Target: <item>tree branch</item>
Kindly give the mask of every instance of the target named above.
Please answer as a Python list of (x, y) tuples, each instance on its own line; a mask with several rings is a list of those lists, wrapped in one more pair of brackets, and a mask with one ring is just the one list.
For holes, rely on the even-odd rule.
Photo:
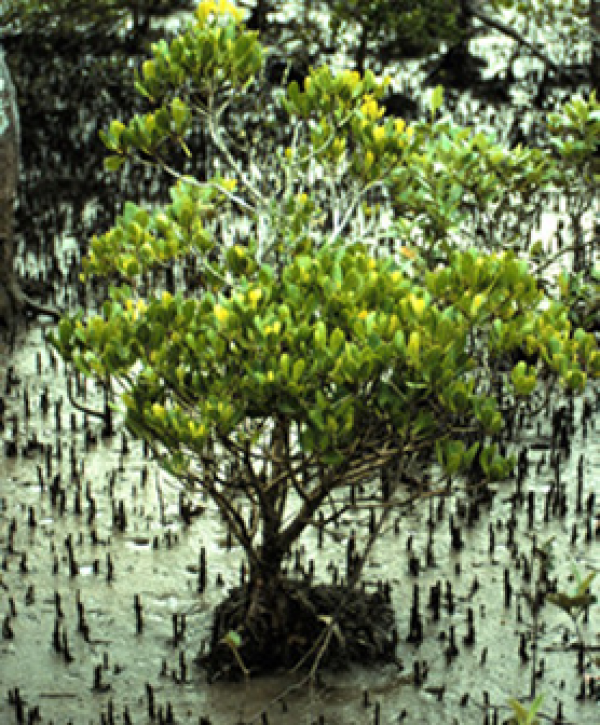
[(556, 72), (561, 73), (560, 67), (532, 43), (525, 38), (513, 28), (507, 25), (501, 21), (488, 15), (479, 9), (475, 4), (473, 0), (467, 0), (466, 7), (468, 14), (476, 18), (485, 25), (494, 29), (509, 37), (530, 50), (532, 54)]

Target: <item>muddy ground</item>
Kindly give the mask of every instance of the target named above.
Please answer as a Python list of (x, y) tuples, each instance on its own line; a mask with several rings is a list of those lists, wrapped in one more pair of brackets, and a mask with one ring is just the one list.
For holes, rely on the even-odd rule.
[[(3, 637), (0, 646), (0, 722), (36, 721), (82, 725), (113, 722), (197, 722), (230, 723), (259, 721), (281, 723), (312, 722), (323, 716), (326, 723), (485, 723), (487, 700), (489, 722), (504, 721), (508, 697), (527, 698), (534, 665), (536, 692), (545, 692), (544, 712), (555, 717), (560, 708), (566, 722), (592, 725), (598, 719), (600, 607), (594, 605), (580, 631), (588, 648), (579, 660), (576, 633), (567, 616), (547, 603), (538, 614), (535, 666), (529, 593), (535, 593), (540, 564), (532, 552), (534, 534), (538, 545), (555, 536), (556, 569), (540, 589), (572, 588), (571, 562), (581, 569), (600, 568), (600, 523), (595, 487), (600, 469), (598, 438), (599, 388), (558, 413), (565, 427), (553, 444), (551, 416), (519, 431), (518, 451), (527, 451), (527, 476), (496, 486), (492, 497), (463, 497), (417, 506), (411, 514), (396, 519), (371, 555), (364, 577), (368, 592), (389, 582), (398, 638), (396, 654), (402, 665), (352, 667), (346, 672), (323, 670), (310, 689), (302, 674), (261, 677), (237, 684), (207, 683), (207, 673), (192, 662), (210, 641), (213, 609), (241, 580), (241, 551), (229, 546), (214, 509), (204, 501), (195, 502), (203, 511), (186, 526), (179, 514), (179, 491), (145, 458), (142, 446), (118, 436), (102, 439), (102, 422), (87, 419), (67, 404), (64, 369), (42, 342), (42, 329), (35, 324), (21, 340), (0, 383), (4, 405), (0, 528)], [(330, 583), (345, 576), (346, 541), (352, 530), (365, 539), (369, 516), (358, 513), (348, 518), (320, 550), (316, 535), (306, 535), (288, 565), (291, 574), (299, 577), (313, 565), (316, 581)], [(85, 405), (102, 408), (102, 397), (90, 387)], [(206, 560), (206, 581), (201, 580), (201, 552)]]

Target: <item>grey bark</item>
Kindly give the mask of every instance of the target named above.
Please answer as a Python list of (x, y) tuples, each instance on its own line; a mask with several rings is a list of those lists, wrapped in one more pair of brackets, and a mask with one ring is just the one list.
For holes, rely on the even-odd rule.
[(10, 328), (14, 336), (17, 316), (26, 309), (37, 314), (44, 314), (58, 320), (60, 312), (44, 307), (30, 300), (24, 293), (20, 286), (14, 270), (15, 244), (13, 231), (14, 217), (14, 208), (17, 195), (20, 165), (20, 131), (19, 116), (15, 90), (2, 48), (0, 45), (0, 321)]
[(13, 261), (14, 257), (13, 221), (19, 174), (20, 146), (20, 137), (19, 118), (15, 92), (8, 67), (5, 60), (3, 51), (0, 46), (0, 317), (9, 322), (14, 315), (20, 299), (20, 290), (15, 278)]
[(590, 25), (592, 33), (591, 75), (593, 85), (597, 90), (600, 89), (600, 0), (590, 0)]

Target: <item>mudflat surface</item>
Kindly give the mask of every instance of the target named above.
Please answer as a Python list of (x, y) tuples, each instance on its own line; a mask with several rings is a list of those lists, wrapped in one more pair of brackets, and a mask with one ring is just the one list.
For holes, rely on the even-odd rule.
[[(529, 695), (533, 653), (533, 626), (527, 595), (535, 592), (540, 562), (532, 556), (533, 534), (538, 545), (555, 536), (556, 570), (549, 575), (563, 590), (573, 588), (570, 566), (600, 568), (598, 506), (593, 497), (600, 469), (598, 438), (600, 390), (596, 387), (569, 410), (569, 401), (556, 401), (567, 426), (576, 430), (567, 436), (568, 449), (552, 448), (551, 421), (543, 417), (518, 432), (516, 451), (527, 450), (528, 470), (519, 488), (514, 480), (495, 486), (495, 495), (481, 499), (457, 495), (454, 499), (418, 505), (412, 513), (396, 519), (375, 548), (364, 572), (367, 591), (376, 591), (379, 582), (389, 582), (398, 638), (397, 655), (403, 666), (352, 667), (341, 672), (324, 669), (310, 688), (303, 674), (278, 674), (238, 683), (207, 683), (206, 673), (192, 662), (210, 639), (213, 610), (241, 580), (241, 551), (229, 548), (216, 511), (199, 497), (195, 502), (198, 515), (186, 526), (179, 517), (179, 490), (144, 455), (143, 446), (118, 436), (102, 439), (102, 421), (88, 420), (68, 406), (63, 364), (52, 357), (37, 326), (24, 334), (14, 355), (1, 348), (11, 372), (1, 371), (0, 386), (4, 403), (0, 527), (3, 638), (0, 644), (0, 722), (18, 722), (14, 701), (16, 689), (26, 717), (38, 707), (43, 723), (101, 723), (112, 712), (116, 722), (147, 722), (166, 721), (169, 705), (175, 722), (196, 723), (202, 714), (215, 723), (253, 722), (264, 710), (272, 722), (309, 722), (323, 714), (327, 723), (375, 722), (376, 707), (381, 723), (403, 722), (484, 723), (486, 699), (505, 719), (507, 698)], [(596, 724), (599, 705), (592, 689), (598, 674), (599, 606), (592, 606), (579, 631), (589, 647), (579, 673), (575, 630), (566, 615), (547, 603), (540, 611), (537, 627), (536, 690), (546, 694), (543, 711), (555, 716), (559, 705), (568, 723)], [(346, 540), (354, 529), (359, 550), (367, 535), (368, 514), (359, 512), (349, 516), (319, 550), (316, 536), (308, 532), (289, 562), (290, 575), (301, 576), (314, 559), (315, 580), (328, 583), (345, 577)], [(102, 397), (88, 384), (85, 405), (102, 409)], [(200, 582), (200, 553), (205, 548), (206, 584)], [(413, 619), (417, 595), (418, 624)], [(586, 399), (586, 424), (581, 424)]]

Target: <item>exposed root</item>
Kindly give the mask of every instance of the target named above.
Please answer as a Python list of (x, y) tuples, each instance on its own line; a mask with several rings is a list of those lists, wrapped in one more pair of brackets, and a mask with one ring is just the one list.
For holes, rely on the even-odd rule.
[[(309, 669), (318, 658), (319, 664), (334, 669), (344, 668), (349, 662), (372, 663), (377, 662), (386, 663), (395, 662), (394, 614), (388, 596), (382, 591), (369, 594), (359, 590), (349, 590), (345, 587), (324, 585), (314, 586), (302, 582), (284, 581), (268, 602), (262, 595), (257, 601), (256, 591), (247, 586), (233, 590), (228, 598), (216, 609), (209, 652), (200, 654), (196, 660), (199, 665), (207, 670), (209, 682), (219, 679), (236, 680), (247, 674), (251, 676), (283, 669)], [(332, 631), (325, 637), (328, 627)]]
[(47, 316), (51, 318), (56, 322), (58, 322), (64, 313), (50, 306), (43, 305), (32, 300), (28, 297), (24, 295), (24, 308), (26, 312), (31, 313), (35, 316)]
[(34, 301), (22, 290), (12, 275), (7, 284), (0, 284), (0, 321), (8, 330), (11, 347), (14, 347), (20, 319), (26, 314), (34, 317), (45, 316), (50, 317), (54, 322), (58, 322), (63, 314), (60, 310)]

